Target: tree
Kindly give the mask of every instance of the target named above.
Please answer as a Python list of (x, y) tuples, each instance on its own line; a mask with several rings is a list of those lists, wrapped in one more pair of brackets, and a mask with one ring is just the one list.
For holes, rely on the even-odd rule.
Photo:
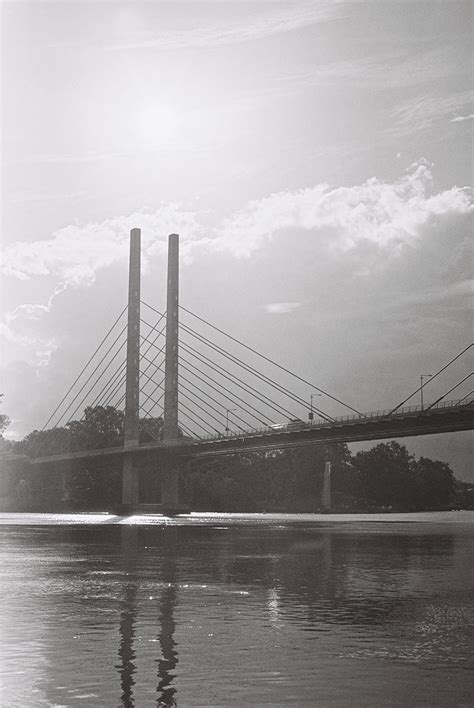
[(29, 457), (43, 457), (63, 453), (68, 451), (69, 436), (67, 428), (54, 428), (41, 431), (35, 430), (30, 433), (21, 441), (15, 443), (15, 452), (18, 454), (23, 454)]
[[(0, 435), (3, 435), (3, 433), (10, 423), (10, 421), (9, 417), (5, 414), (0, 414)], [(3, 398), (4, 394), (2, 394), (4, 393), (0, 394), (0, 399)]]
[(440, 461), (434, 461), (428, 458), (422, 457), (414, 464), (414, 469), (416, 488), (415, 501), (417, 509), (434, 510), (432, 509), (449, 508), (454, 498), (455, 486), (455, 481), (454, 474), (448, 464)]
[(387, 507), (397, 509), (406, 509), (413, 498), (414, 486), (413, 463), (414, 457), (409, 454), (406, 448), (395, 441), (380, 444), (368, 451), (358, 452), (353, 459), (353, 465), (356, 473), (359, 477), (362, 489), (369, 507)]
[(151, 443), (163, 440), (163, 419), (161, 416), (156, 418), (150, 417), (144, 418), (140, 418), (139, 433), (139, 443)]
[(100, 449), (110, 447), (116, 447), (123, 444), (124, 419), (123, 412), (111, 406), (97, 406), (95, 407), (87, 407), (84, 411), (83, 418), (79, 421), (72, 421), (67, 424), (70, 436), (70, 450), (74, 451)]
[(450, 507), (454, 492), (454, 474), (446, 463), (421, 457), (418, 461), (407, 451), (406, 447), (394, 441), (379, 444), (371, 450), (357, 453), (353, 459), (353, 466), (369, 508), (389, 508), (403, 511), (430, 510)]

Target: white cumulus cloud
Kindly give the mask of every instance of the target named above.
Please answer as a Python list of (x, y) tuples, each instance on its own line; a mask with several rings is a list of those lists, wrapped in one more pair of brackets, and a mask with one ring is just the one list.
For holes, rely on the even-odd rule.
[(421, 228), (432, 217), (452, 213), (464, 214), (469, 212), (472, 208), (467, 190), (457, 187), (431, 194), (432, 175), (428, 166), (422, 162), (413, 165), (400, 179), (392, 183), (386, 182), (374, 177), (361, 185), (333, 188), (323, 184), (293, 192), (280, 192), (261, 200), (250, 203), (246, 208), (227, 219), (220, 230), (219, 239), (215, 242), (218, 247), (229, 249), (239, 256), (247, 256), (273, 238), (277, 231), (291, 227), (330, 233), (330, 246), (339, 252), (349, 250), (364, 240), (395, 252), (401, 244), (416, 240)]
[[(47, 304), (23, 304), (7, 315), (6, 324), (11, 326), (15, 319), (37, 319), (51, 310), (53, 299), (67, 288), (90, 287), (95, 281), (97, 273), (128, 259), (130, 229), (141, 227), (143, 260), (144, 264), (157, 253), (165, 253), (168, 233), (177, 232), (182, 236), (182, 255), (184, 262), (191, 262), (195, 255), (204, 251), (212, 258), (212, 254), (225, 253), (233, 257), (244, 258), (267, 246), (281, 229), (301, 229), (309, 231), (322, 247), (338, 256), (348, 252), (362, 242), (373, 243), (380, 249), (381, 261), (398, 252), (403, 244), (411, 244), (419, 238), (422, 228), (431, 219), (449, 214), (466, 214), (472, 210), (468, 190), (456, 187), (433, 193), (431, 170), (423, 161), (414, 165), (395, 182), (387, 182), (375, 177), (360, 185), (337, 187), (321, 184), (296, 191), (279, 192), (252, 202), (214, 226), (206, 226), (200, 213), (185, 210), (174, 204), (165, 205), (152, 212), (140, 212), (108, 219), (99, 223), (69, 225), (56, 231), (50, 239), (15, 243), (4, 250), (3, 273), (24, 280), (44, 276), (56, 277), (56, 286)], [(282, 312), (282, 307), (293, 303), (274, 303), (272, 312)]]
[(4, 275), (11, 275), (23, 280), (36, 276), (56, 276), (66, 286), (90, 285), (94, 282), (96, 272), (119, 262), (126, 262), (128, 255), (130, 230), (136, 226), (142, 229), (142, 248), (145, 257), (158, 249), (163, 248), (168, 234), (177, 231), (183, 234), (184, 239), (195, 238), (201, 229), (194, 214), (182, 210), (175, 204), (168, 204), (151, 213), (140, 212), (112, 218), (99, 223), (77, 224), (67, 226), (56, 231), (51, 238), (46, 240), (17, 242), (6, 249), (1, 264)]

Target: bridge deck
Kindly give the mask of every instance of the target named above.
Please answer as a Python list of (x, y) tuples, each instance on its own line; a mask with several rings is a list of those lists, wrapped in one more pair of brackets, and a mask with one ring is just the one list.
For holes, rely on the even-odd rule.
[(138, 454), (166, 451), (191, 457), (232, 454), (245, 451), (258, 451), (327, 443), (374, 440), (470, 430), (474, 429), (473, 400), (467, 402), (453, 401), (441, 404), (424, 411), (418, 406), (401, 409), (393, 413), (389, 411), (378, 411), (359, 416), (338, 418), (331, 422), (293, 424), (276, 429), (270, 428), (255, 429), (243, 432), (211, 436), (196, 440), (190, 439), (142, 444), (138, 446), (107, 448), (75, 452), (67, 452), (46, 457), (37, 457), (30, 460), (34, 464), (43, 464), (71, 460), (79, 460), (100, 457), (120, 456), (127, 452)]

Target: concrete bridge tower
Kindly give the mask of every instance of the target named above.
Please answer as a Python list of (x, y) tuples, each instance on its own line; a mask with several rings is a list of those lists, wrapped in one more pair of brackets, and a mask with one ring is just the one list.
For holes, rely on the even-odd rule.
[[(140, 229), (132, 229), (130, 236), (129, 282), (128, 307), (125, 416), (124, 421), (124, 448), (122, 480), (122, 506), (124, 510), (131, 510), (139, 505), (139, 470), (134, 467), (134, 451), (127, 452), (127, 448), (137, 447), (139, 443), (140, 353), (140, 261), (141, 233)], [(179, 436), (178, 427), (178, 336), (179, 314), (179, 236), (172, 233), (169, 237), (167, 292), (164, 413), (163, 436), (164, 442), (177, 440)], [(161, 505), (170, 511), (178, 508), (178, 486), (179, 472), (170, 455), (161, 470)]]
[[(163, 437), (164, 442), (177, 440), (179, 436), (178, 427), (178, 338), (179, 316), (179, 237), (176, 233), (169, 236), (168, 255), (167, 293), (166, 328), (165, 373), (164, 412)], [(161, 471), (161, 504), (167, 509), (178, 509), (178, 492), (179, 472), (175, 465), (167, 464)]]
[[(128, 306), (127, 343), (125, 415), (124, 424), (124, 445), (125, 449), (139, 445), (139, 397), (140, 324), (140, 264), (141, 230), (136, 228), (131, 230), (130, 241), (129, 282)], [(126, 508), (130, 508), (138, 503), (139, 479), (138, 470), (133, 469), (133, 452), (125, 452), (123, 459), (122, 488), (122, 505)]]

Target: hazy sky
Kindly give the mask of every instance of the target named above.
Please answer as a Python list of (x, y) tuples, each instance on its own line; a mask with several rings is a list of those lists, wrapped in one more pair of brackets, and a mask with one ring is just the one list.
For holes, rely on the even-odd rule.
[[(169, 232), (180, 232), (182, 245), (181, 302), (363, 411), (390, 407), (416, 388), (421, 373), (433, 373), (471, 341), (472, 253), (472, 4), (461, 0), (258, 2), (2, 2), (3, 279), (2, 302), (3, 409), (12, 419), (10, 435), (20, 436), (43, 423), (106, 329), (126, 303), (129, 228), (142, 227), (145, 299), (163, 308), (165, 244)], [(410, 441), (410, 450), (450, 461), (459, 477), (469, 478), (469, 433)], [(425, 398), (432, 401), (468, 373), (473, 364), (463, 359), (445, 378), (426, 389)], [(471, 391), (472, 379), (452, 395), (462, 397)]]

